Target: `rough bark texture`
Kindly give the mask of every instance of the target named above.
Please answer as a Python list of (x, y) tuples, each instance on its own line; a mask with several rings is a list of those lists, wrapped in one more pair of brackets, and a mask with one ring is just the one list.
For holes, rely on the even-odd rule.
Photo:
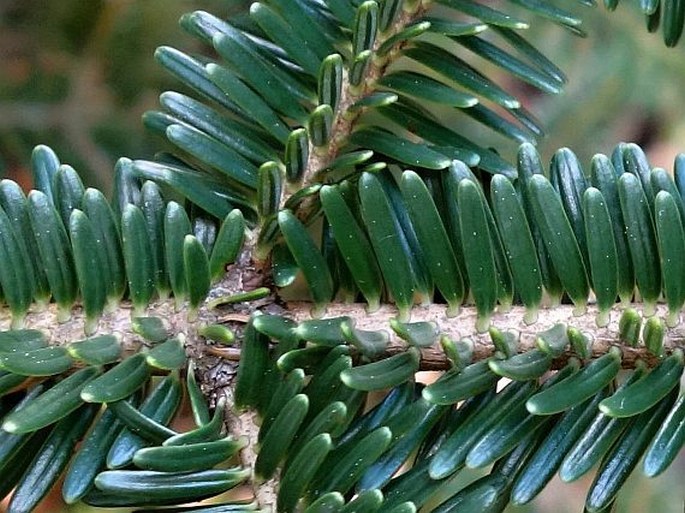
[[(208, 346), (202, 337), (197, 336), (198, 326), (214, 323), (228, 323), (239, 335), (251, 312), (258, 308), (269, 313), (283, 314), (299, 322), (311, 318), (311, 304), (303, 302), (289, 302), (284, 309), (277, 305), (272, 296), (253, 303), (236, 304), (217, 310), (201, 309), (197, 321), (188, 322), (186, 309), (176, 310), (172, 301), (161, 301), (151, 304), (146, 314), (165, 319), (171, 333), (183, 333), (186, 337), (188, 354), (199, 361), (201, 369), (210, 375), (205, 377), (218, 388), (225, 386), (233, 375), (240, 356), (239, 348)], [(521, 307), (513, 307), (510, 311), (494, 313), (491, 324), (502, 331), (514, 331), (520, 334), (520, 353), (535, 347), (536, 334), (559, 323), (574, 327), (593, 337), (593, 357), (605, 354), (612, 345), (619, 345), (623, 352), (623, 367), (633, 367), (638, 357), (653, 363), (653, 359), (642, 346), (630, 347), (620, 343), (618, 325), (621, 310), (614, 309), (609, 326), (598, 328), (595, 321), (597, 310), (591, 304), (585, 314), (575, 317), (572, 305), (559, 305), (552, 308), (540, 310), (538, 321), (528, 326), (523, 320), (525, 310)], [(440, 332), (454, 339), (469, 338), (474, 342), (474, 359), (480, 360), (493, 354), (494, 350), (489, 334), (476, 332), (476, 312), (474, 307), (463, 307), (457, 317), (446, 317), (444, 305), (435, 304), (428, 307), (415, 307), (412, 311), (412, 322), (425, 321), (435, 322)], [(365, 304), (349, 304), (335, 303), (328, 306), (325, 317), (349, 316), (354, 319), (356, 328), (364, 330), (385, 330), (391, 335), (386, 354), (391, 355), (404, 350), (407, 345), (393, 333), (389, 326), (389, 320), (397, 315), (397, 310), (391, 305), (384, 305), (377, 312), (367, 313)], [(80, 307), (74, 307), (71, 319), (58, 324), (56, 308), (52, 305), (45, 311), (31, 310), (26, 318), (25, 327), (43, 330), (53, 344), (62, 344), (84, 338), (84, 318)], [(123, 302), (118, 309), (101, 317), (97, 332), (120, 335), (125, 350), (134, 351), (141, 345), (141, 338), (130, 330), (132, 305)], [(439, 345), (422, 349), (422, 370), (440, 370), (448, 367), (448, 362)], [(672, 328), (667, 328), (664, 346), (666, 352), (685, 347), (685, 323)], [(8, 309), (0, 309), (0, 330), (9, 330), (11, 319)], [(226, 287), (221, 282), (209, 299), (233, 293), (234, 286)], [(668, 310), (664, 305), (658, 305), (656, 315), (665, 319)], [(226, 365), (234, 370), (227, 372)]]
[[(657, 360), (645, 350), (645, 346), (631, 347), (620, 343), (618, 324), (621, 312), (618, 308), (611, 312), (611, 322), (605, 328), (598, 328), (596, 322), (597, 309), (591, 304), (583, 315), (573, 315), (573, 305), (559, 305), (551, 308), (540, 310), (538, 320), (529, 326), (523, 320), (525, 312), (524, 307), (513, 307), (508, 311), (495, 313), (492, 318), (492, 325), (502, 331), (514, 331), (520, 334), (519, 352), (524, 352), (535, 347), (536, 334), (559, 323), (563, 323), (593, 337), (593, 358), (605, 354), (612, 345), (619, 345), (623, 353), (623, 367), (633, 368), (637, 359), (642, 359), (652, 365)], [(428, 307), (413, 307), (411, 322), (426, 321), (435, 322), (440, 332), (455, 340), (469, 337), (474, 343), (474, 361), (490, 357), (495, 351), (488, 333), (477, 333), (476, 328), (476, 310), (472, 307), (463, 307), (457, 316), (447, 318), (445, 306), (435, 304)], [(386, 353), (390, 355), (405, 350), (406, 344), (393, 333), (389, 326), (389, 320), (397, 315), (397, 310), (391, 305), (385, 305), (373, 313), (367, 313), (364, 304), (335, 304), (328, 306), (326, 317), (348, 316), (354, 318), (356, 329), (369, 330), (385, 329), (391, 336)], [(439, 344), (422, 350), (421, 370), (445, 370), (449, 364)], [(669, 352), (678, 347), (685, 347), (685, 326), (681, 323), (678, 327), (667, 329), (664, 343), (665, 351)], [(288, 314), (298, 321), (310, 318), (308, 303), (288, 303)], [(665, 318), (667, 313), (666, 305), (658, 305), (656, 316)], [(572, 353), (568, 352), (554, 363), (561, 366)]]

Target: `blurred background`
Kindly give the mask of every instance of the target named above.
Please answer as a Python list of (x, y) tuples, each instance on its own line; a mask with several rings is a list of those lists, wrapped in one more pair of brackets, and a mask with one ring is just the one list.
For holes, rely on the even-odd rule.
[[(159, 92), (179, 86), (156, 65), (152, 57), (155, 47), (164, 44), (192, 51), (196, 43), (178, 28), (177, 19), (184, 12), (202, 8), (226, 18), (246, 8), (249, 3), (243, 0), (67, 0), (56, 2), (33, 0), (0, 0), (0, 175), (28, 184), (27, 165), (32, 148), (37, 144), (49, 144), (65, 163), (73, 165), (82, 175), (86, 184), (109, 190), (113, 165), (118, 156), (149, 157), (160, 147), (160, 142), (145, 134), (140, 119), (143, 112), (156, 107)], [(582, 39), (546, 22), (534, 24), (528, 37), (568, 74), (569, 80), (565, 93), (556, 97), (542, 95), (501, 75), (500, 83), (523, 96), (527, 107), (537, 115), (549, 135), (538, 143), (544, 161), (548, 161), (555, 150), (563, 145), (575, 151), (586, 165), (595, 152), (609, 153), (619, 141), (638, 142), (647, 152), (652, 164), (670, 169), (675, 155), (685, 149), (685, 42), (675, 49), (665, 49), (660, 34), (647, 34), (644, 20), (629, 6), (609, 15), (602, 9), (578, 8), (590, 37)], [(685, 457), (681, 457), (665, 475), (653, 480), (634, 475), (619, 500), (618, 513), (680, 513), (684, 512)], [(548, 488), (531, 506), (506, 510), (512, 513), (581, 512), (589, 479), (572, 485), (562, 484)], [(480, 144), (496, 147), (512, 160), (517, 146), (478, 126), (470, 126)], [(64, 510), (57, 497), (44, 503), (43, 512), (88, 511), (81, 505)]]
[[(201, 8), (226, 18), (248, 7), (248, 0), (63, 0), (55, 3), (36, 0), (0, 0), (0, 175), (21, 180), (32, 148), (41, 142), (54, 148), (63, 160), (84, 175), (87, 184), (108, 188), (113, 164), (118, 156), (150, 157), (161, 144), (144, 133), (139, 117), (146, 109), (155, 108), (160, 91), (178, 87), (152, 59), (155, 48), (163, 43), (192, 51), (196, 42), (178, 28), (177, 19), (184, 12)], [(499, 77), (505, 88), (523, 97), (528, 108), (538, 117), (549, 134), (538, 143), (544, 160), (548, 160), (556, 149), (565, 145), (578, 153), (585, 164), (595, 152), (608, 153), (618, 141), (632, 141), (643, 145), (655, 165), (670, 168), (675, 154), (685, 148), (685, 102), (681, 91), (685, 72), (684, 46), (666, 50), (659, 34), (647, 34), (644, 21), (629, 2), (623, 2), (617, 12), (609, 14), (602, 8), (574, 7), (590, 37), (583, 39), (545, 21), (535, 20), (527, 36), (567, 73), (570, 82), (562, 96), (544, 95), (491, 68), (487, 73)], [(465, 129), (479, 134), (475, 139), (485, 145), (496, 147), (511, 159), (517, 146), (464, 117)]]
[(38, 143), (50, 145), (65, 163), (69, 163), (81, 173), (88, 184), (109, 189), (113, 163), (121, 156), (151, 156), (160, 144), (144, 132), (140, 118), (143, 112), (156, 106), (159, 92), (176, 85), (153, 60), (154, 49), (163, 44), (193, 50), (193, 40), (178, 28), (177, 19), (185, 12), (202, 8), (221, 16), (230, 16), (246, 5), (245, 0), (68, 0), (56, 2), (37, 0), (0, 0), (0, 176), (9, 176), (21, 182), (32, 148)]

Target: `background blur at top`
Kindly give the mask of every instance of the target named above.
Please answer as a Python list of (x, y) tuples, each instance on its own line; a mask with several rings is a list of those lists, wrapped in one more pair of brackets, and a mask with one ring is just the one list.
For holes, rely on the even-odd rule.
[[(10, 177), (28, 186), (27, 164), (35, 144), (50, 144), (64, 162), (73, 165), (82, 175), (86, 184), (110, 190), (113, 163), (120, 156), (151, 157), (164, 143), (144, 133), (140, 117), (146, 110), (156, 108), (159, 93), (167, 89), (183, 89), (154, 62), (152, 54), (158, 45), (172, 45), (189, 52), (201, 50), (195, 41), (178, 27), (177, 20), (182, 13), (202, 8), (225, 18), (246, 8), (249, 2), (241, 0), (0, 0), (0, 177)], [(586, 165), (595, 152), (609, 153), (619, 141), (637, 142), (647, 150), (652, 164), (671, 169), (674, 156), (685, 148), (685, 39), (675, 49), (665, 49), (660, 34), (647, 34), (644, 21), (633, 9), (633, 2), (625, 1), (616, 13), (608, 14), (601, 8), (573, 7), (582, 15), (589, 38), (581, 39), (543, 21), (536, 20), (527, 37), (568, 74), (569, 82), (562, 96), (542, 95), (490, 68), (505, 88), (523, 97), (528, 108), (538, 116), (549, 135), (538, 144), (545, 162), (559, 146), (571, 147)], [(620, 500), (619, 512), (645, 512), (650, 507), (661, 513), (682, 512), (682, 489), (685, 460), (682, 456), (665, 475), (654, 481), (633, 475)], [(590, 481), (554, 487), (527, 508), (510, 508), (517, 513), (537, 511), (578, 512)], [(479, 142), (496, 148), (512, 160), (517, 145), (466, 120), (458, 119), (477, 133)], [(63, 505), (46, 501), (43, 511), (60, 511)], [(85, 511), (84, 506), (74, 506), (69, 511)]]
[[(181, 13), (201, 8), (226, 18), (248, 7), (247, 0), (0, 0), (0, 174), (26, 183), (24, 171), (33, 147), (40, 143), (54, 147), (63, 162), (73, 165), (84, 177), (86, 184), (109, 189), (113, 163), (119, 156), (150, 157), (163, 143), (144, 133), (140, 117), (145, 110), (155, 108), (160, 91), (180, 87), (153, 61), (154, 48), (165, 43), (188, 51), (199, 50), (196, 43), (178, 27), (177, 21)], [(620, 141), (638, 142), (647, 149), (653, 164), (670, 169), (676, 151), (685, 150), (685, 103), (681, 87), (685, 79), (685, 40), (675, 49), (665, 49), (660, 34), (648, 34), (631, 1), (622, 2), (617, 13), (607, 14), (602, 7), (591, 9), (565, 2), (583, 17), (589, 37), (582, 40), (544, 21), (534, 20), (529, 36), (570, 78), (563, 96), (542, 95), (505, 76), (500, 79), (508, 89), (526, 98), (526, 105), (541, 119), (549, 135), (539, 143), (544, 161), (559, 147), (566, 146), (577, 152), (585, 164), (595, 152), (607, 153)], [(497, 148), (512, 159), (516, 145), (476, 125), (470, 128), (481, 133), (477, 139)]]
[(202, 8), (221, 16), (229, 16), (246, 5), (245, 0), (0, 0), (0, 176), (10, 177), (26, 183), (24, 172), (32, 148), (37, 144), (46, 144), (54, 148), (63, 162), (71, 164), (83, 175), (86, 184), (109, 188), (113, 164), (119, 156), (150, 156), (160, 148), (160, 142), (145, 134), (140, 118), (143, 111), (156, 107), (159, 92), (176, 85), (153, 60), (154, 49), (163, 44), (192, 50), (193, 40), (182, 32), (177, 22), (182, 13)]

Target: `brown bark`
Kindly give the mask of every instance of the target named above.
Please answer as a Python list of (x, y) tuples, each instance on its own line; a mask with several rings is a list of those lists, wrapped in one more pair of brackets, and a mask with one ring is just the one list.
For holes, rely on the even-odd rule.
[[(231, 305), (231, 309), (211, 310), (201, 307), (198, 319), (193, 322), (188, 322), (186, 309), (176, 310), (172, 301), (159, 301), (150, 305), (146, 314), (165, 319), (171, 333), (183, 333), (186, 337), (188, 354), (201, 362), (199, 366), (211, 375), (207, 378), (220, 388), (225, 380), (218, 377), (221, 372), (206, 370), (216, 368), (219, 360), (236, 368), (239, 358), (238, 348), (219, 349), (207, 346), (202, 338), (197, 335), (197, 328), (205, 324), (221, 322), (228, 323), (238, 332), (249, 317), (250, 312), (259, 307), (269, 313), (280, 313), (299, 322), (311, 318), (311, 304), (304, 302), (289, 302), (283, 310), (271, 296), (254, 304)], [(524, 321), (525, 308), (516, 306), (505, 312), (496, 312), (492, 318), (492, 325), (501, 331), (513, 331), (520, 334), (519, 353), (534, 348), (537, 334), (559, 323), (564, 323), (581, 331), (593, 338), (593, 357), (601, 356), (613, 345), (619, 346), (623, 353), (623, 367), (634, 367), (636, 360), (641, 358), (651, 364), (656, 361), (643, 346), (631, 347), (621, 343), (618, 333), (618, 323), (621, 311), (616, 308), (611, 313), (611, 321), (608, 326), (599, 328), (595, 321), (597, 310), (591, 304), (583, 315), (575, 316), (571, 305), (560, 305), (540, 310), (538, 320), (529, 326)], [(455, 340), (469, 337), (474, 343), (474, 361), (492, 356), (494, 350), (490, 336), (476, 331), (476, 311), (474, 307), (463, 307), (456, 317), (447, 317), (444, 305), (435, 304), (427, 307), (416, 306), (412, 311), (412, 322), (428, 321), (437, 323), (439, 332)], [(389, 321), (398, 314), (393, 305), (384, 305), (376, 312), (368, 313), (364, 304), (334, 303), (328, 306), (325, 317), (349, 316), (354, 319), (356, 328), (369, 331), (384, 330), (391, 336), (386, 353), (391, 355), (404, 350), (407, 345), (390, 330)], [(53, 344), (62, 344), (84, 338), (84, 317), (79, 306), (73, 309), (71, 319), (58, 324), (56, 306), (50, 305), (45, 311), (31, 310), (25, 320), (25, 327), (43, 330)], [(120, 335), (125, 351), (135, 351), (141, 344), (140, 338), (130, 330), (131, 305), (123, 302), (119, 308), (101, 318), (97, 332)], [(421, 369), (426, 370), (443, 370), (450, 365), (438, 344), (422, 350)], [(668, 354), (677, 348), (685, 348), (685, 323), (672, 328), (667, 328), (663, 350)], [(0, 310), (0, 330), (10, 329), (11, 317), (7, 308)], [(213, 290), (212, 298), (232, 293), (236, 286), (226, 287), (220, 285)], [(658, 305), (656, 315), (665, 319), (667, 312), (666, 305)], [(203, 365), (203, 359), (209, 360), (208, 366)], [(632, 307), (641, 308), (638, 303)]]
[[(558, 305), (541, 311), (536, 322), (528, 326), (523, 320), (525, 312), (524, 307), (514, 307), (505, 312), (498, 312), (493, 315), (491, 325), (502, 331), (513, 331), (520, 334), (519, 353), (536, 347), (535, 340), (538, 333), (560, 323), (576, 328), (593, 338), (592, 356), (596, 357), (606, 353), (612, 345), (619, 346), (623, 353), (623, 367), (632, 369), (639, 358), (651, 365), (656, 364), (656, 358), (648, 352), (644, 346), (630, 347), (620, 342), (618, 324), (621, 313), (617, 308), (612, 311), (610, 324), (600, 329), (596, 323), (597, 309), (591, 304), (583, 315), (573, 315), (573, 305)], [(476, 328), (476, 311), (474, 307), (463, 307), (456, 317), (446, 317), (445, 305), (435, 304), (427, 307), (416, 306), (412, 311), (411, 322), (426, 321), (435, 322), (440, 332), (455, 340), (469, 337), (474, 343), (474, 361), (490, 357), (495, 351), (488, 333), (477, 333)], [(389, 326), (389, 320), (397, 315), (397, 310), (391, 305), (384, 305), (377, 312), (367, 313), (364, 305), (334, 303), (327, 308), (326, 317), (349, 316), (355, 320), (355, 328), (365, 330), (385, 330), (391, 335), (386, 354), (391, 355), (405, 350), (406, 344), (393, 333)], [(438, 344), (422, 350), (421, 370), (443, 370), (449, 368), (449, 362)], [(676, 327), (667, 329), (663, 349), (668, 353), (678, 347), (685, 348), (685, 325), (680, 324)], [(308, 303), (288, 303), (288, 314), (298, 322), (310, 317)], [(558, 368), (573, 354), (569, 351), (554, 362)], [(666, 305), (658, 305), (656, 315), (665, 318), (667, 313)], [(641, 305), (631, 305), (639, 309)]]

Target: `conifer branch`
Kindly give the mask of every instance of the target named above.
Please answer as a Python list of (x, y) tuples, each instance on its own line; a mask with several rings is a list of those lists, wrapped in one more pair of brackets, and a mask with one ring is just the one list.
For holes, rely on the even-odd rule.
[[(509, 311), (493, 313), (491, 325), (502, 332), (511, 331), (520, 334), (519, 353), (535, 348), (537, 334), (559, 323), (575, 328), (593, 338), (592, 357), (597, 357), (607, 353), (610, 347), (619, 346), (623, 353), (622, 364), (624, 368), (633, 368), (638, 360), (643, 360), (651, 366), (656, 364), (657, 360), (644, 346), (631, 347), (621, 341), (619, 335), (619, 325), (620, 310), (613, 311), (609, 325), (601, 328), (596, 325), (597, 309), (591, 304), (583, 315), (573, 315), (573, 305), (559, 305), (552, 308), (540, 310), (538, 320), (530, 326), (524, 322), (525, 308), (514, 305)], [(436, 323), (438, 331), (454, 340), (468, 338), (474, 342), (473, 361), (489, 358), (496, 352), (488, 333), (479, 333), (475, 330), (477, 314), (474, 307), (463, 307), (457, 317), (447, 317), (444, 305), (433, 304), (426, 307), (414, 307), (411, 322), (427, 321)], [(387, 357), (406, 350), (407, 344), (393, 334), (388, 322), (398, 314), (393, 305), (383, 305), (376, 312), (368, 313), (365, 305), (334, 303), (327, 308), (326, 317), (348, 316), (355, 320), (355, 329), (372, 331), (385, 330), (391, 335), (389, 344), (385, 352)], [(431, 347), (422, 349), (421, 370), (444, 370), (450, 368), (450, 363), (438, 343)], [(667, 329), (664, 344), (664, 352), (669, 353), (675, 349), (685, 347), (685, 325), (681, 324), (675, 327)], [(298, 322), (308, 319), (310, 306), (306, 303), (288, 303), (288, 313)], [(555, 366), (559, 367), (572, 355), (573, 351), (568, 351), (556, 360)], [(658, 305), (656, 315), (664, 319), (668, 312), (664, 305)], [(631, 307), (642, 308), (638, 303)]]

